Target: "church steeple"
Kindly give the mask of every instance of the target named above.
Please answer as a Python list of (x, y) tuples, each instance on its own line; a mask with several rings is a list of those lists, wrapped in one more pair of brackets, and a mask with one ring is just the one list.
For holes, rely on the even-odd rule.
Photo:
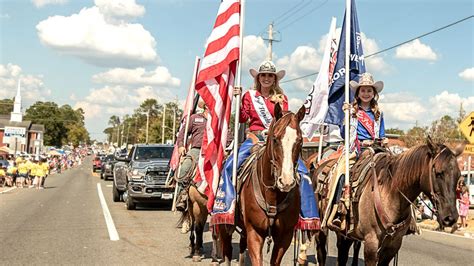
[(14, 104), (14, 108), (12, 113), (11, 111), (11, 117), (10, 121), (15, 122), (22, 122), (23, 114), (22, 116), (21, 107), (21, 100), (20, 83), (21, 83), (19, 78), (18, 82), (17, 95), (16, 93)]

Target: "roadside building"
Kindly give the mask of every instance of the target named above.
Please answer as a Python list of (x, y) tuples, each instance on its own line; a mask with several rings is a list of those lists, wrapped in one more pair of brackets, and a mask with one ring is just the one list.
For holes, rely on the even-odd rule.
[(21, 111), (21, 105), (22, 107), (21, 98), (20, 83), (19, 81), (16, 97), (15, 95), (14, 108), (10, 115), (0, 115), (0, 147), (6, 146), (14, 153), (18, 153), (23, 152), (32, 154), (36, 154), (41, 150), (43, 145), (44, 125), (40, 124), (35, 124), (30, 121), (23, 121), (23, 114)]

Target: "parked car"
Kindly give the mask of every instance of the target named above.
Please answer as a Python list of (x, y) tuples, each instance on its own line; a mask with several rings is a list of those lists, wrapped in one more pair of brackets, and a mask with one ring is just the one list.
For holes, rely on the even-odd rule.
[(102, 162), (100, 158), (101, 157), (95, 156), (97, 157), (94, 157), (92, 164), (92, 171), (95, 172), (98, 170), (101, 170), (102, 166)]
[(102, 160), (101, 175), (101, 179), (108, 180), (109, 177), (113, 177), (113, 169), (114, 165), (117, 161), (115, 160), (115, 156), (112, 154), (108, 154), (110, 155), (105, 156), (103, 162)]
[(135, 144), (130, 151), (129, 155), (125, 159), (117, 158), (120, 162), (115, 165), (113, 189), (113, 198), (114, 202), (118, 202), (122, 198), (125, 203), (128, 210), (132, 210), (136, 208), (136, 203), (144, 202), (171, 203), (174, 191), (174, 185), (165, 184), (169, 170), (169, 163), (173, 150), (173, 145), (155, 144)]

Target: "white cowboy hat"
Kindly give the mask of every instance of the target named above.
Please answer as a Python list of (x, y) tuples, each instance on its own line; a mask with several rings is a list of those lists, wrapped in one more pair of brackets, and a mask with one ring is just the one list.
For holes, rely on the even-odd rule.
[(252, 77), (256, 78), (259, 74), (266, 73), (271, 73), (276, 75), (278, 81), (279, 80), (280, 80), (285, 76), (286, 72), (285, 70), (281, 70), (277, 72), (275, 64), (271, 61), (268, 61), (268, 60), (261, 63), (258, 69), (258, 71), (254, 69), (250, 69), (249, 71), (252, 76)]
[(354, 81), (350, 81), (350, 85), (352, 90), (355, 92), (356, 92), (359, 87), (364, 86), (369, 86), (373, 87), (379, 94), (383, 89), (384, 85), (385, 84), (381, 81), (374, 82), (373, 76), (369, 73), (367, 72), (360, 75), (359, 82)]

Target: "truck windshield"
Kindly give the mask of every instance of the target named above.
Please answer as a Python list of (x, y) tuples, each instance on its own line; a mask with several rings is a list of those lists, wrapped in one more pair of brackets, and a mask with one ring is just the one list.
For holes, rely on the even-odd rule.
[(159, 159), (170, 159), (172, 155), (173, 149), (172, 145), (169, 147), (138, 147), (136, 152), (135, 153), (135, 160), (140, 160)]

